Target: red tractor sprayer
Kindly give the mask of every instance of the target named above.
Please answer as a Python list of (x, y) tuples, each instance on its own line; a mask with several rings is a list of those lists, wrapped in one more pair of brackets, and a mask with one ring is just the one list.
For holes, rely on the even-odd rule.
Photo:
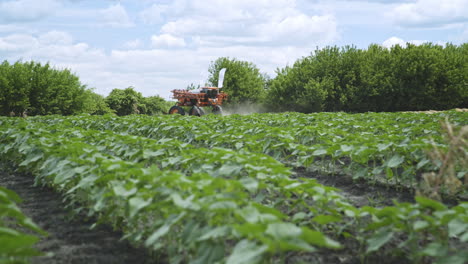
[(206, 114), (202, 107), (211, 107), (214, 114), (222, 114), (222, 109), (221, 104), (227, 99), (228, 95), (220, 90), (223, 86), (224, 76), (226, 68), (220, 70), (218, 78), (218, 87), (202, 87), (196, 90), (188, 90), (180, 89), (172, 90), (173, 96), (174, 99), (178, 99), (176, 105), (170, 108), (169, 114), (178, 114), (185, 115), (185, 111), (183, 106), (187, 107), (191, 107), (188, 113), (190, 115), (200, 116)]

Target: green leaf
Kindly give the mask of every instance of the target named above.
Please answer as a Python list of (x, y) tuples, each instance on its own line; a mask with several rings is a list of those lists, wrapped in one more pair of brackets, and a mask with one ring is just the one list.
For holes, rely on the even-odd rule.
[(431, 208), (435, 210), (445, 210), (447, 209), (446, 206), (434, 200), (420, 196), (416, 196), (415, 199), (418, 204), (422, 206), (427, 208)]
[(172, 226), (182, 219), (185, 215), (185, 213), (182, 213), (176, 216), (172, 215), (169, 219), (166, 220), (165, 224), (160, 227), (154, 232), (149, 236), (145, 242), (145, 246), (149, 247), (154, 246), (154, 245), (158, 239), (167, 234), (170, 230)]
[(404, 158), (404, 157), (397, 154), (395, 155), (388, 161), (387, 166), (390, 168), (394, 168), (398, 167), (402, 162), (403, 164)]
[(468, 259), (468, 253), (465, 249), (465, 251), (459, 252), (453, 255), (449, 256), (445, 256), (437, 260), (436, 264), (466, 264), (466, 263)]
[(23, 256), (21, 257), (39, 255), (40, 253), (35, 250), (31, 251), (33, 246), (39, 239), (38, 237), (31, 235), (23, 235), (25, 234), (17, 236), (0, 236), (0, 245), (2, 245), (0, 248), (0, 256), (4, 255), (11, 256)]
[(185, 209), (200, 210), (201, 207), (197, 204), (193, 202), (194, 196), (192, 195), (184, 199), (177, 193), (174, 193), (170, 195), (175, 205), (177, 205), (177, 206)]
[(319, 224), (326, 224), (336, 222), (338, 222), (342, 220), (341, 217), (332, 215), (320, 215), (316, 216), (311, 220)]
[(427, 221), (419, 220), (418, 220), (413, 223), (413, 229), (417, 231), (419, 231), (425, 228), (430, 226), (430, 225)]
[(15, 236), (19, 236), (20, 234), (19, 232), (13, 229), (6, 227), (1, 227), (0, 225), (0, 236), (6, 236), (4, 235), (13, 236), (11, 237)]
[(292, 221), (296, 222), (296, 221), (305, 219), (307, 216), (307, 214), (303, 212), (299, 212), (295, 214), (294, 215), (292, 219)]
[(251, 264), (260, 263), (264, 254), (268, 248), (266, 245), (258, 245), (255, 242), (244, 239), (237, 243), (228, 259), (227, 258), (226, 264)]
[(227, 226), (221, 226), (212, 229), (204, 234), (204, 235), (197, 239), (199, 241), (219, 238), (227, 236), (230, 232), (231, 228)]
[(341, 247), (340, 243), (329, 238), (322, 233), (321, 232), (312, 230), (306, 227), (302, 227), (302, 232), (301, 239), (302, 239), (312, 245), (315, 245), (321, 247), (325, 247), (335, 249), (341, 248)]
[(225, 250), (224, 245), (223, 243), (216, 243), (212, 241), (205, 241), (200, 245), (198, 245), (197, 250), (196, 257), (189, 262), (191, 264), (196, 264), (215, 263), (219, 263), (223, 258), (225, 254)]
[(259, 186), (259, 184), (257, 180), (253, 178), (247, 177), (240, 179), (241, 184), (251, 193), (256, 192)]
[(466, 222), (464, 222), (459, 219), (452, 219), (448, 224), (449, 236), (451, 237), (455, 237), (459, 235), (464, 232), (468, 231), (468, 223)]
[(387, 149), (394, 144), (391, 142), (387, 144), (377, 144), (377, 147), (379, 151), (383, 151)]
[(284, 239), (291, 238), (299, 237), (302, 233), (302, 232), (301, 228), (300, 228), (295, 225), (291, 223), (271, 223), (273, 224), (269, 224), (265, 233), (271, 236), (276, 239), (280, 240)]
[(148, 149), (144, 149), (146, 150), (143, 150), (143, 155), (142, 153), (143, 159), (147, 159), (155, 157), (157, 157), (161, 156), (165, 154), (165, 151), (162, 149), (160, 149), (156, 151), (152, 151)]
[(392, 179), (394, 175), (393, 170), (389, 167), (387, 167), (386, 170), (386, 175), (388, 179)]
[(220, 209), (226, 209), (230, 210), (233, 209), (237, 209), (238, 207), (238, 206), (235, 202), (231, 201), (221, 201), (213, 203), (209, 206), (209, 209), (213, 210)]
[(354, 148), (353, 146), (345, 145), (341, 145), (340, 147), (343, 152), (348, 152), (354, 149)]
[(368, 247), (366, 253), (369, 253), (377, 250), (382, 246), (388, 242), (393, 236), (393, 232), (389, 229), (385, 228), (380, 230), (367, 240)]
[(132, 197), (134, 198), (130, 198), (128, 202), (129, 208), (129, 214), (130, 218), (132, 218), (143, 208), (151, 204), (151, 199), (145, 200), (139, 197)]
[(113, 190), (116, 196), (120, 196), (126, 198), (124, 197), (128, 197), (134, 194), (138, 191), (137, 188), (132, 188), (129, 190), (126, 189), (125, 186), (121, 185), (117, 185), (113, 187)]
[(216, 176), (227, 177), (231, 176), (232, 177), (236, 175), (242, 170), (242, 166), (238, 165), (230, 164), (223, 164), (217, 171)]
[(465, 232), (464, 234), (460, 236), (460, 241), (463, 242), (467, 242), (468, 240), (468, 232)]
[(440, 243), (436, 242), (431, 242), (421, 253), (424, 255), (435, 257), (440, 256), (444, 256), (446, 255), (448, 250), (446, 246)]
[(325, 149), (317, 149), (319, 150), (315, 150), (312, 154), (314, 156), (321, 156), (327, 154), (327, 150)]

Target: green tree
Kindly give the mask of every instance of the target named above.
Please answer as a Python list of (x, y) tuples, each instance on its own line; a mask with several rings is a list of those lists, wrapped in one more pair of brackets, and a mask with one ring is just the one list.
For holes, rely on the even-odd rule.
[(29, 115), (40, 115), (55, 114), (70, 115), (80, 113), (83, 111), (86, 87), (80, 83), (79, 78), (73, 74), (68, 69), (60, 70), (51, 68), (48, 63), (44, 65), (32, 61), (24, 63), (20, 61), (13, 64), (4, 61), (0, 66), (0, 110), (2, 115), (22, 115), (27, 113)]
[(143, 97), (143, 103), (146, 107), (146, 111), (145, 114), (150, 115), (155, 115), (159, 114), (166, 113), (168, 112), (170, 107), (174, 105), (174, 103), (165, 101), (162, 97), (156, 96), (151, 96), (147, 97)]
[(106, 102), (105, 97), (92, 91), (93, 90), (86, 90), (85, 93), (85, 98), (83, 106), (83, 113), (87, 113), (93, 115), (101, 115), (114, 113), (112, 109), (108, 106)]
[(330, 47), (315, 50), (311, 55), (297, 60), (292, 67), (277, 70), (277, 76), (269, 82), (269, 87), (267, 100), (274, 110), (279, 111), (287, 110), (304, 112), (327, 111), (349, 111), (353, 112), (376, 111), (406, 111), (435, 109), (436, 110), (451, 109), (457, 107), (468, 108), (468, 44), (457, 46), (450, 44), (443, 46), (428, 43), (417, 46), (409, 43), (404, 47), (397, 45), (389, 49), (376, 45), (370, 45), (367, 50), (358, 49), (352, 46), (347, 46), (342, 48)]
[(31, 76), (29, 69), (29, 65), (17, 62), (11, 66), (7, 61), (4, 61), (0, 68), (0, 92), (2, 115), (13, 115), (20, 116), (27, 112), (30, 105), (28, 94), (31, 86), (30, 80)]
[(218, 73), (222, 68), (226, 68), (223, 90), (229, 95), (228, 102), (236, 104), (245, 102), (254, 103), (262, 101), (265, 95), (265, 79), (258, 68), (253, 63), (225, 57), (222, 57), (211, 63), (208, 70), (209, 72), (209, 77), (208, 82), (213, 86), (217, 86), (218, 82)]
[(113, 89), (110, 94), (106, 98), (106, 102), (111, 109), (118, 115), (120, 116), (134, 114), (144, 114), (146, 111), (146, 107), (143, 103), (143, 95), (139, 92), (135, 91), (133, 87), (129, 87), (125, 89)]

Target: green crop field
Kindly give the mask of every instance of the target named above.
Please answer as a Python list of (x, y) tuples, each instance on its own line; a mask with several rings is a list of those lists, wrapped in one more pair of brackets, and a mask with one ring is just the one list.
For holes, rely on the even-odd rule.
[[(20, 118), (0, 117), (0, 161), (13, 166), (16, 173), (25, 173), (33, 176), (37, 185), (49, 186), (61, 194), (75, 212), (84, 212), (98, 224), (108, 224), (124, 232), (124, 237), (137, 246), (145, 247), (156, 261), (179, 263), (329, 263), (342, 256), (350, 262), (415, 263), (467, 263), (468, 257), (467, 147), (467, 138), (468, 112), (446, 111), (435, 113), (367, 113), (361, 114), (327, 113), (308, 114), (292, 113), (193, 117), (176, 115), (146, 116), (51, 116)], [(415, 198), (408, 201), (393, 201), (389, 198), (366, 204), (358, 203), (338, 188), (319, 183), (326, 178), (359, 185), (363, 192), (379, 189), (385, 192), (406, 193)], [(0, 220), (0, 242), (12, 232), (11, 223)], [(0, 189), (0, 201), (7, 203), (6, 191)], [(434, 188), (432, 180), (437, 174), (441, 179)], [(0, 260), (12, 257), (0, 250)], [(35, 225), (27, 225), (39, 232)]]

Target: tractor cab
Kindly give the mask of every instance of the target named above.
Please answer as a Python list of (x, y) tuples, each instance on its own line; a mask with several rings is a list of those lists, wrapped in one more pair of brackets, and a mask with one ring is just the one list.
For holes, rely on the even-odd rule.
[(207, 97), (213, 99), (217, 98), (219, 92), (219, 88), (215, 87), (202, 87), (200, 91), (200, 93), (202, 93), (206, 94)]

